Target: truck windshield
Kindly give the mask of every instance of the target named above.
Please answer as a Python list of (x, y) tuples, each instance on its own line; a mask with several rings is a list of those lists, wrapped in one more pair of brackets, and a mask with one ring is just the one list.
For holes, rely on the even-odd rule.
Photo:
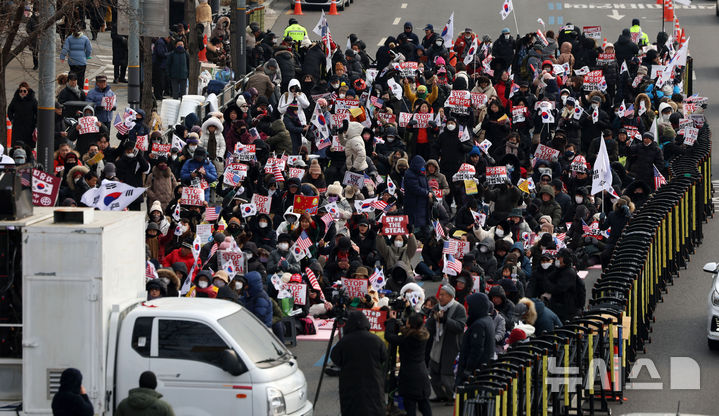
[(277, 340), (262, 323), (257, 320), (252, 313), (243, 308), (238, 311), (219, 320), (220, 325), (232, 336), (254, 363), (259, 364), (263, 367), (273, 366), (279, 364), (289, 353), (282, 343)]

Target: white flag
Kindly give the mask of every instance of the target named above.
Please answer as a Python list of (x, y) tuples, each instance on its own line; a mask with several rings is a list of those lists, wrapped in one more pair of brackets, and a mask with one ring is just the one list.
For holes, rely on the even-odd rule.
[(174, 149), (178, 149), (178, 152), (182, 150), (186, 144), (186, 142), (185, 142), (177, 136), (173, 134), (173, 136), (171, 148)]
[(85, 192), (81, 198), (81, 202), (89, 207), (94, 207), (101, 210), (106, 210), (119, 211), (123, 210), (132, 203), (144, 193), (146, 188), (138, 187), (137, 188), (120, 182), (103, 180), (99, 188), (93, 188)]
[(453, 11), (447, 23), (443, 29), (440, 35), (444, 42), (444, 47), (451, 48), (453, 45), (453, 37), (454, 15)]
[(658, 132), (657, 120), (658, 116), (656, 117), (655, 117), (650, 128), (650, 132), (653, 134), (655, 143), (656, 142), (659, 143)]
[(327, 23), (326, 16), (324, 12), (324, 10), (322, 10), (320, 18), (316, 25), (313, 29), (313, 33), (314, 33), (321, 37), (324, 36), (322, 29)]
[(502, 18), (502, 20), (505, 20), (513, 10), (513, 7), (512, 0), (505, 0), (503, 4), (501, 11), (500, 9), (500, 14)]
[(256, 205), (252, 203), (247, 203), (249, 204), (241, 204), (240, 208), (241, 212), (243, 218), (256, 215), (257, 213)]
[(326, 120), (324, 115), (319, 104), (316, 104), (311, 120), (311, 123), (316, 127), (322, 138), (327, 138), (330, 136), (330, 132), (328, 124), (328, 120)]
[(681, 67), (686, 65), (687, 56), (688, 52), (688, 43), (691, 37), (687, 37), (686, 41), (682, 44), (681, 48), (679, 49), (672, 60), (676, 60), (676, 65)]
[(626, 109), (624, 101), (623, 99), (622, 102), (616, 112), (617, 117), (623, 118), (625, 116), (626, 110)]
[(599, 110), (598, 108), (594, 108), (592, 114), (592, 118), (593, 124), (597, 123), (599, 116)]
[(468, 65), (473, 61), (476, 54), (478, 48), (477, 37), (475, 36), (471, 45), (464, 59), (464, 65)]
[(537, 22), (541, 24), (544, 28), (545, 26), (545, 24), (542, 18), (541, 17), (537, 19)]
[(603, 135), (602, 134), (600, 141), (600, 147), (594, 166), (592, 185), (591, 194), (593, 195), (601, 192), (606, 189), (608, 192), (613, 193), (612, 182), (612, 174), (606, 146)]
[(628, 67), (626, 61), (623, 61), (622, 64), (620, 72), (620, 75), (625, 72), (628, 72)]
[(401, 86), (394, 81), (394, 79), (390, 78), (387, 80), (387, 84), (390, 88), (393, 94), (398, 100), (402, 100), (403, 95), (402, 88)]

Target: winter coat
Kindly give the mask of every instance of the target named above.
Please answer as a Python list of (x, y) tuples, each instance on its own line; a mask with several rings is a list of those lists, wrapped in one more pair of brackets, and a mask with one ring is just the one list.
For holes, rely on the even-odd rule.
[[(652, 142), (649, 146), (645, 146), (641, 142), (630, 146), (629, 155), (627, 159), (627, 170), (637, 179), (647, 184), (653, 185), (654, 181), (654, 166), (661, 170), (664, 164), (662, 151), (659, 147), (656, 142)], [(649, 186), (653, 189), (655, 187)]]
[(403, 186), (405, 190), (405, 200), (404, 202), (405, 210), (409, 218), (409, 223), (417, 227), (421, 227), (428, 224), (428, 211), (429, 203), (428, 194), (430, 191), (427, 179), (422, 171), (425, 167), (425, 160), (420, 155), (416, 155), (411, 160), (409, 169), (406, 171), (403, 182)]
[[(552, 222), (555, 228), (559, 225), (562, 217), (562, 212), (561, 207), (554, 199), (554, 191), (552, 187), (548, 185), (543, 185), (540, 189), (538, 196), (541, 202), (539, 206), (539, 210), (535, 217), (538, 221), (540, 217), (544, 215), (548, 215), (552, 218)], [(541, 199), (542, 194), (546, 193), (551, 197), (549, 201), (545, 202)]]
[(360, 311), (351, 311), (344, 329), (344, 335), (331, 351), (331, 360), (340, 368), (339, 383), (341, 414), (345, 416), (384, 416), (386, 412), (384, 392), (385, 366), (388, 357), (385, 345), (379, 337), (369, 332), (370, 324), (366, 316)]
[(427, 165), (433, 165), (435, 168), (435, 173), (430, 175), (428, 170), (427, 173), (427, 180), (430, 188), (435, 189), (440, 189), (443, 193), (443, 198), (447, 198), (449, 191), (449, 185), (447, 180), (444, 174), (440, 173), (441, 170), (436, 160), (431, 159), (427, 161)]
[(301, 147), (302, 141), (303, 127), (298, 117), (294, 116), (289, 113), (285, 113), (282, 119), (286, 128), (289, 133), (291, 139), (292, 147), (292, 155), (298, 154)]
[(170, 404), (160, 399), (163, 395), (153, 389), (140, 387), (129, 390), (129, 396), (120, 402), (115, 413), (118, 416), (175, 416)]
[[(453, 300), (453, 303), (445, 312), (443, 317), (439, 323), (442, 327), (444, 335), (442, 340), (440, 361), (436, 364), (439, 364), (440, 374), (450, 376), (454, 375), (454, 365), (455, 359), (460, 351), (460, 345), (467, 320), (466, 312), (463, 305)], [(427, 318), (426, 327), (430, 334), (429, 344), (428, 348), (432, 348), (432, 343), (440, 342), (437, 336), (437, 322), (433, 313)], [(439, 311), (439, 303), (431, 310), (435, 312)]]
[(289, 155), (292, 154), (292, 140), (288, 131), (282, 119), (272, 121), (271, 128), (274, 134), (266, 140), (266, 142), (276, 154), (280, 155), (284, 153)]
[(128, 36), (117, 34), (117, 25), (112, 25), (111, 35), (112, 43), (112, 61), (113, 65), (127, 66), (128, 62)]
[(286, 47), (282, 47), (274, 53), (274, 57), (277, 63), (282, 76), (282, 85), (288, 85), (291, 79), (295, 78), (296, 74), (301, 70), (298, 61), (290, 49)]
[(542, 301), (536, 298), (522, 298), (518, 303), (527, 305), (528, 311), (523, 322), (534, 326), (537, 335), (562, 327), (562, 323), (554, 312), (550, 309), (546, 307)]
[(77, 92), (72, 89), (68, 86), (65, 86), (60, 92), (57, 97), (57, 101), (62, 104), (68, 101), (85, 101), (86, 97), (85, 92), (81, 89), (78, 83)]
[(468, 306), (467, 330), (463, 337), (457, 367), (457, 385), (465, 381), (467, 376), (471, 374), (474, 370), (479, 369), (481, 365), (489, 362), (493, 356), (495, 343), (494, 334), (495, 329), (493, 319), (488, 315), (490, 307), (490, 301), (486, 294), (482, 293), (476, 293), (467, 297), (466, 301)]
[(484, 253), (478, 248), (475, 253), (475, 260), (482, 268), (485, 272), (487, 276), (493, 276), (496, 274), (498, 265), (497, 259), (494, 255), (495, 245), (495, 241), (493, 237), (486, 237), (479, 242), (479, 247), (484, 246), (488, 249)]
[(269, 297), (263, 288), (261, 275), (257, 272), (248, 272), (246, 276), (248, 288), (248, 296), (245, 303), (246, 307), (262, 322), (268, 327), (271, 327), (272, 323), (272, 303)]
[(306, 75), (312, 75), (315, 80), (321, 79), (322, 77), (323, 70), (326, 64), (325, 53), (322, 51), (322, 47), (320, 43), (316, 43), (308, 49), (304, 57), (302, 64), (302, 73)]
[(108, 85), (103, 89), (101, 89), (97, 86), (88, 92), (86, 100), (94, 103), (95, 110), (95, 115), (101, 123), (108, 123), (112, 122), (112, 111), (107, 111), (104, 107), (102, 101), (104, 97), (111, 97), (115, 95), (115, 94)]
[(304, 92), (299, 92), (295, 98), (289, 90), (293, 86), (301, 88), (300, 82), (296, 79), (293, 79), (289, 81), (288, 87), (288, 91), (282, 94), (279, 100), (278, 106), (278, 110), (280, 114), (284, 115), (286, 113), (288, 106), (292, 103), (298, 104), (299, 113), (310, 107), (310, 103)]
[(184, 80), (189, 78), (189, 68), (190, 58), (188, 53), (185, 49), (179, 50), (176, 48), (168, 55), (167, 64), (168, 74), (169, 78), (173, 79)]
[(220, 159), (220, 161), (224, 159), (226, 152), (226, 144), (222, 133), (224, 128), (221, 121), (215, 117), (209, 117), (202, 125), (202, 134), (199, 141), (199, 146), (204, 147), (207, 151), (209, 155), (212, 150), (208, 148), (208, 145), (210, 137), (208, 129), (209, 126), (216, 126), (215, 135), (216, 147), (214, 150), (216, 158)]
[(442, 172), (446, 175), (454, 175), (464, 161), (466, 156), (472, 148), (471, 141), (461, 142), (458, 135), (458, 128), (451, 132), (446, 129), (440, 134), (436, 142), (439, 147), (437, 152), (440, 156), (439, 165)]
[(399, 383), (399, 393), (401, 397), (419, 400), (429, 398), (431, 390), (428, 371), (425, 361), (425, 355), (426, 345), (430, 337), (429, 333), (426, 328), (414, 329), (406, 327), (402, 329), (401, 336), (388, 329), (385, 333), (385, 338), (390, 342), (398, 346), (401, 366), (398, 379)]
[(135, 158), (128, 158), (125, 154), (115, 162), (117, 178), (122, 182), (134, 187), (141, 187), (143, 184), (142, 179), (142, 175), (150, 171), (150, 165), (145, 159), (140, 151)]
[(22, 141), (29, 145), (33, 145), (33, 134), (37, 124), (38, 110), (38, 103), (33, 90), (28, 87), (28, 92), (24, 98), (21, 98), (17, 89), (7, 109), (7, 116), (13, 124), (12, 141), (14, 143)]
[(565, 63), (569, 63), (570, 68), (574, 68), (575, 60), (574, 56), (572, 53), (572, 44), (569, 42), (562, 42), (560, 49), (560, 54), (557, 60), (557, 64), (562, 65)]
[(162, 170), (157, 166), (155, 166), (145, 180), (145, 184), (148, 201), (152, 202), (156, 201), (160, 201), (163, 212), (169, 203), (174, 197), (174, 189), (178, 186), (178, 182), (169, 168)]
[(494, 57), (493, 63), (495, 61), (504, 63), (503, 68), (508, 68), (512, 64), (514, 56), (515, 50), (515, 41), (510, 35), (509, 39), (505, 39), (504, 36), (500, 36), (493, 44), (492, 49), (492, 54)]
[(60, 60), (64, 60), (68, 57), (68, 64), (72, 66), (87, 66), (87, 59), (92, 55), (92, 46), (90, 40), (83, 34), (77, 37), (73, 35), (66, 38), (60, 54)]
[(357, 172), (361, 172), (368, 168), (368, 165), (366, 159), (366, 154), (364, 142), (361, 137), (361, 133), (365, 126), (357, 122), (350, 122), (346, 133), (338, 135), (338, 139), (345, 148), (346, 164), (347, 169)]
[(416, 252), (417, 246), (417, 241), (413, 233), (406, 238), (406, 244), (401, 247), (395, 247), (394, 244), (388, 245), (384, 236), (380, 236), (380, 238), (376, 238), (376, 247), (385, 263), (388, 268), (393, 268), (397, 266), (401, 266), (404, 267), (408, 275), (414, 275), (411, 266), (411, 261)]
[(245, 91), (254, 88), (258, 91), (259, 96), (271, 97), (275, 87), (275, 85), (270, 78), (270, 77), (263, 72), (262, 67), (253, 74), (253, 75), (249, 77), (245, 86)]
[(628, 65), (632, 57), (637, 55), (639, 51), (639, 47), (631, 40), (631, 36), (622, 34), (614, 44), (616, 62), (620, 65), (626, 61)]
[(60, 380), (60, 386), (58, 391), (53, 397), (51, 406), (54, 416), (93, 416), (95, 411), (86, 393), (81, 395), (82, 375), (78, 369), (70, 368), (63, 371)]
[(557, 314), (561, 321), (569, 320), (578, 311), (575, 303), (577, 295), (577, 282), (578, 277), (576, 271), (571, 267), (562, 267), (555, 270), (544, 283), (546, 292), (552, 295), (549, 304), (550, 308)]

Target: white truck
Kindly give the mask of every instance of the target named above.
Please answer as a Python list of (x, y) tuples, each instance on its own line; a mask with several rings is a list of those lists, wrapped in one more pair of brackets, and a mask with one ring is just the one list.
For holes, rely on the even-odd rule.
[(83, 383), (97, 415), (112, 415), (118, 403), (137, 385), (141, 373), (149, 369), (157, 375), (157, 389), (178, 415), (312, 415), (313, 409), (308, 399), (306, 380), (292, 354), (253, 314), (236, 303), (214, 299), (166, 298), (145, 302), (145, 280), (144, 213), (82, 210), (83, 223), (55, 223), (52, 210), (36, 210), (36, 214), (12, 226), (1, 222), (0, 227), (22, 232), (22, 359), (0, 359), (0, 379), (0, 414), (51, 415), (51, 402), (64, 368), (75, 367), (83, 373)]

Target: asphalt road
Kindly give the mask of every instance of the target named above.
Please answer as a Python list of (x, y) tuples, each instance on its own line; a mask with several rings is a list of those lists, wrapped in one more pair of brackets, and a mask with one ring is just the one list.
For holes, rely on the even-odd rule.
[[(678, 404), (683, 413), (710, 415), (717, 414), (716, 386), (719, 379), (719, 353), (708, 351), (705, 332), (707, 294), (711, 284), (711, 277), (700, 270), (704, 263), (719, 260), (719, 220), (706, 224), (704, 242), (692, 256), (687, 270), (683, 270), (657, 309), (651, 344), (647, 345), (647, 353), (639, 357), (651, 359), (659, 374), (659, 379), (653, 379), (646, 367), (633, 382), (660, 381), (662, 389), (646, 391), (627, 390), (625, 403), (611, 406), (615, 415), (636, 412), (676, 412)], [(437, 31), (441, 31), (451, 12), (455, 12), (455, 36), (466, 27), (472, 27), (475, 33), (496, 37), (504, 26), (516, 32), (512, 15), (504, 22), (499, 15), (501, 0), (477, 3), (471, 6), (460, 0), (416, 0), (412, 2), (373, 0), (356, 0), (339, 16), (327, 16), (335, 42), (343, 46), (349, 33), (354, 33), (365, 42), (372, 54), (386, 37), (399, 34), (405, 21), (411, 21), (420, 37), (425, 24), (432, 23)], [(644, 0), (632, 3), (604, 3), (588, 0), (557, 2), (513, 0), (520, 33), (534, 31), (542, 26), (536, 20), (541, 17), (548, 29), (557, 31), (560, 25), (570, 22), (580, 25), (602, 25), (603, 36), (613, 43), (623, 28), (630, 26), (632, 17), (641, 19), (642, 27), (652, 40), (662, 28), (661, 11), (653, 0)], [(695, 59), (695, 92), (710, 98), (710, 105), (719, 102), (719, 57), (714, 43), (719, 26), (719, 18), (715, 14), (713, 1), (694, 0), (689, 8), (676, 5), (676, 14), (690, 37), (690, 53)], [(696, 362), (701, 372), (699, 390), (675, 390), (671, 388), (670, 357), (688, 357)], [(305, 342), (294, 348), (313, 393), (317, 383), (325, 344)], [(339, 414), (337, 379), (325, 377), (316, 413), (321, 416)], [(320, 11), (304, 8), (304, 16), (295, 16), (310, 32), (319, 19)], [(271, 30), (281, 35), (290, 16), (281, 14)], [(288, 1), (276, 0), (272, 6), (282, 13), (289, 12)], [(709, 109), (707, 119), (710, 125), (719, 126), (719, 116)], [(434, 406), (434, 415), (451, 415), (451, 408)], [(587, 279), (588, 288), (599, 275), (593, 269)], [(713, 169), (719, 169), (719, 159), (715, 148)], [(428, 293), (434, 293), (437, 284), (427, 283)], [(681, 380), (675, 375), (674, 383)], [(312, 39), (318, 38), (310, 33)]]

